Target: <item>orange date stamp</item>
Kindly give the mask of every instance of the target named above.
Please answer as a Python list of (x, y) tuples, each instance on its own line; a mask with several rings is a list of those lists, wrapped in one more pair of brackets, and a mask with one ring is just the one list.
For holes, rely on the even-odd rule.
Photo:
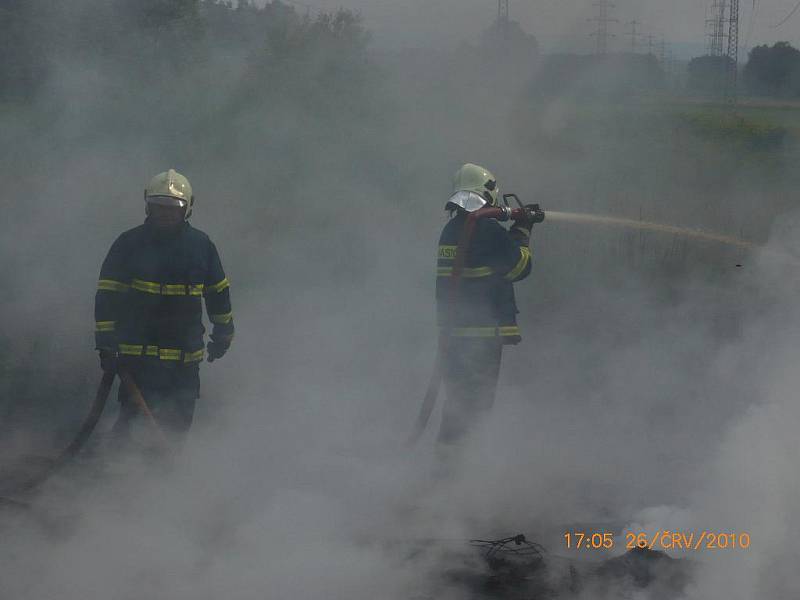
[[(730, 532), (702, 530), (698, 531), (674, 531), (665, 529), (648, 532), (643, 531), (637, 532), (628, 531), (624, 533), (626, 549), (673, 550), (698, 551), (707, 550), (711, 551), (749, 549), (751, 542), (751, 536), (746, 532)], [(606, 531), (593, 532), (579, 531), (565, 532), (564, 537), (567, 549), (585, 550), (609, 550), (615, 548), (618, 542), (614, 533)]]

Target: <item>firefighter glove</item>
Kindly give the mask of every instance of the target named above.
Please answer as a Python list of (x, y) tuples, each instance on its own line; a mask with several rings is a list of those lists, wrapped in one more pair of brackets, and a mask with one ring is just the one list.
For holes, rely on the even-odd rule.
[(208, 357), (207, 359), (209, 363), (224, 356), (228, 349), (231, 344), (217, 341), (210, 341), (207, 345), (207, 349)]
[(116, 353), (110, 350), (102, 349), (99, 352), (100, 363), (101, 369), (105, 372), (116, 373), (118, 368), (118, 358)]

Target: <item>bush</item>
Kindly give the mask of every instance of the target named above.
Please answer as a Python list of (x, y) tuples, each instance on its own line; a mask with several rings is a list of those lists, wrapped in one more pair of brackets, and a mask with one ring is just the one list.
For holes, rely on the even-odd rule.
[(726, 88), (728, 80), (728, 74), (730, 69), (733, 65), (731, 59), (726, 56), (714, 56), (709, 55), (694, 58), (689, 62), (688, 69), (688, 80), (687, 84), (690, 91), (704, 93), (722, 93)]

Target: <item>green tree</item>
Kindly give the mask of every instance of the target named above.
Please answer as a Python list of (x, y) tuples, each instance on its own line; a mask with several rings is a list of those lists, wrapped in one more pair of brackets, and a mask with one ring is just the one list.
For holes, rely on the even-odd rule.
[(128, 6), (137, 13), (141, 23), (144, 28), (158, 31), (171, 28), (184, 23), (196, 21), (199, 14), (200, 0), (133, 0)]
[(721, 93), (725, 91), (728, 79), (728, 71), (732, 61), (726, 56), (718, 56), (706, 55), (691, 59), (688, 65), (688, 87), (690, 91), (704, 93)]
[(765, 95), (781, 97), (800, 97), (800, 50), (793, 47), (787, 42), (778, 42), (771, 47), (764, 45), (753, 48), (750, 53), (748, 62), (744, 70), (744, 82), (749, 92), (758, 95)]

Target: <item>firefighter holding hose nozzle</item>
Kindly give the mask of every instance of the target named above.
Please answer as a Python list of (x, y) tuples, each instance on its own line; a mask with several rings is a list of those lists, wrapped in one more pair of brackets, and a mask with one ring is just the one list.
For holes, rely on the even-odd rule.
[(122, 382), (119, 395), (120, 413), (112, 431), (123, 438), (127, 438), (133, 421), (144, 414), (164, 436), (179, 439), (190, 429), (199, 392), (199, 364), (205, 356), (202, 298), (213, 328), (207, 348), (208, 361), (222, 357), (230, 346), (234, 332), (229, 287), (216, 247), (206, 234), (188, 224), (195, 199), (188, 179), (172, 169), (152, 177), (144, 193), (146, 219), (144, 224), (122, 233), (112, 245), (102, 266), (95, 299), (96, 345), (103, 371), (118, 373)]
[[(473, 164), (465, 164), (455, 173), (452, 195), (444, 208), (452, 215), (440, 235), (436, 288), (438, 322), (440, 329), (440, 360), (446, 396), (438, 439), (440, 445), (456, 444), (493, 405), (499, 374), (503, 345), (515, 345), (521, 341), (520, 331), (516, 321), (517, 310), (513, 284), (527, 277), (531, 269), (530, 237), (532, 226), (545, 217), (535, 204), (515, 212), (516, 219), (509, 230), (503, 227), (497, 218), (469, 218), (470, 214), (492, 207), (502, 208), (501, 218), (508, 219), (512, 214), (510, 208), (500, 206), (498, 181), (487, 169)], [(459, 247), (465, 249), (465, 255), (457, 260)]]

